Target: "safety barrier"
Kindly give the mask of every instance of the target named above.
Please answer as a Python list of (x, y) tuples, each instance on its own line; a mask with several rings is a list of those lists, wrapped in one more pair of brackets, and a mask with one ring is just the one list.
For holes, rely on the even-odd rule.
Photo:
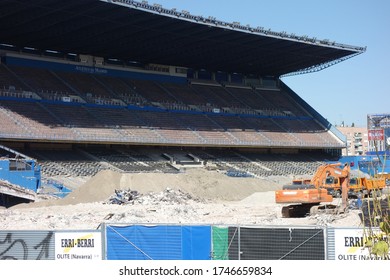
[(287, 260), (360, 260), (373, 259), (365, 245), (366, 233), (363, 228), (341, 228), (310, 226), (301, 227), (297, 226), (276, 226), (198, 225), (154, 224), (102, 224), (98, 230), (21, 231), (0, 231), (0, 259), (31, 260), (142, 260)]

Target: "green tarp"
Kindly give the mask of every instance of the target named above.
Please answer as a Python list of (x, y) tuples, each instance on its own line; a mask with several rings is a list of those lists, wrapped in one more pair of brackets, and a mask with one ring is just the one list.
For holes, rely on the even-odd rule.
[(228, 260), (228, 251), (229, 247), (228, 232), (228, 227), (223, 227), (213, 226), (212, 229), (212, 238), (213, 250), (212, 259), (215, 260)]

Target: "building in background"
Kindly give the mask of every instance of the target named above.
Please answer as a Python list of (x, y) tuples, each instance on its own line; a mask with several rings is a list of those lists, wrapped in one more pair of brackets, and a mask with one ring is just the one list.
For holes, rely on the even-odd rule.
[(368, 149), (367, 154), (371, 155), (380, 154), (384, 154), (389, 153), (390, 141), (390, 114), (368, 114), (367, 117), (368, 144)]
[(390, 114), (367, 114), (367, 127), (354, 127), (338, 126), (337, 128), (342, 134), (346, 136), (347, 142), (346, 148), (342, 152), (342, 156), (374, 155), (390, 155)]
[(347, 137), (347, 147), (342, 151), (342, 155), (345, 156), (353, 156), (364, 155), (367, 153), (368, 149), (369, 142), (368, 139), (368, 129), (365, 127), (345, 127), (341, 126), (336, 128)]

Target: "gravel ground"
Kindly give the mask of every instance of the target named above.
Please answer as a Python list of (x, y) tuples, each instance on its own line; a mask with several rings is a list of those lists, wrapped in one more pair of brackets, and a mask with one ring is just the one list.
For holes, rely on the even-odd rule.
[[(235, 178), (229, 177), (216, 171), (191, 170), (181, 174), (122, 174), (110, 171), (103, 171), (76, 189), (64, 199), (50, 199), (46, 196), (40, 197), (39, 201), (28, 204), (22, 204), (6, 209), (0, 209), (2, 220), (0, 230), (43, 230), (96, 229), (103, 223), (143, 224), (147, 223), (158, 224), (204, 224), (227, 225), (287, 225), (298, 226), (313, 225), (341, 227), (356, 227), (361, 225), (357, 210), (351, 210), (344, 214), (323, 214), (302, 218), (281, 218), (281, 211), (282, 205), (276, 204), (274, 200), (274, 192), (292, 178), (276, 178), (266, 180), (253, 178)], [(125, 203), (114, 203), (109, 199), (117, 196), (115, 191), (124, 193), (129, 192), (137, 193), (138, 197)]]

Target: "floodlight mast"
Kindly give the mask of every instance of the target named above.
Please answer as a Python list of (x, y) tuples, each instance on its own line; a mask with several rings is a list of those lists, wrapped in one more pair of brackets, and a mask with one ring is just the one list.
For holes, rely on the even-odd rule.
[(290, 76), (291, 76), (304, 74), (316, 72), (323, 70), (329, 67), (337, 64), (344, 61), (363, 53), (366, 49), (365, 47), (364, 50), (364, 51), (359, 52), (334, 60), (319, 64), (313, 66), (289, 73), (284, 74), (279, 77), (282, 78)]
[(154, 13), (163, 14), (167, 16), (175, 17), (194, 22), (233, 30), (237, 30), (248, 33), (253, 33), (269, 37), (280, 38), (294, 41), (323, 46), (338, 48), (358, 52), (360, 53), (365, 51), (367, 47), (361, 47), (338, 43), (325, 39), (320, 40), (314, 37), (312, 38), (306, 35), (301, 36), (293, 33), (290, 34), (285, 31), (280, 32), (262, 27), (252, 27), (248, 25), (241, 24), (239, 21), (229, 22), (218, 20), (213, 16), (205, 17), (197, 15), (192, 15), (189, 11), (183, 10), (179, 12), (175, 9), (167, 9), (158, 4), (150, 4), (144, 0), (140, 2), (132, 0), (99, 0), (106, 2), (112, 2), (138, 9)]

